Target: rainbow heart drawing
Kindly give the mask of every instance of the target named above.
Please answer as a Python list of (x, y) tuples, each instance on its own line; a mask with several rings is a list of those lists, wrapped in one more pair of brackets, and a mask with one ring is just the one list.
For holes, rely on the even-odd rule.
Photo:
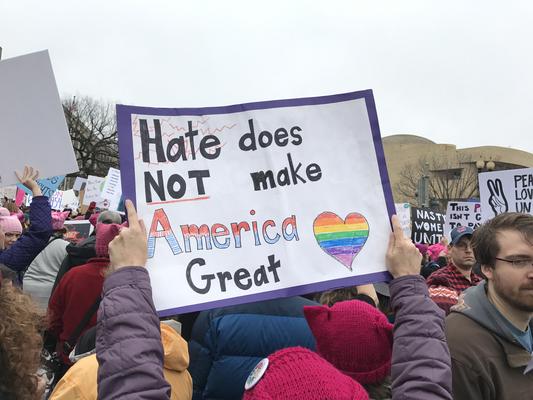
[(318, 244), (326, 253), (334, 258), (350, 270), (352, 270), (352, 263), (367, 241), (369, 234), (369, 224), (365, 217), (360, 213), (349, 213), (343, 221), (336, 213), (329, 212), (323, 212), (316, 217), (313, 224), (313, 231)]

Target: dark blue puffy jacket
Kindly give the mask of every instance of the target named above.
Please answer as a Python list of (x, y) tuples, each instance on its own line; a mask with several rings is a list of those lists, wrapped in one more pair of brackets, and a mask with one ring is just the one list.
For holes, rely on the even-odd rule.
[(251, 371), (259, 361), (279, 349), (294, 346), (300, 346), (315, 350), (315, 341), (303, 315), (303, 306), (317, 304), (302, 297), (292, 297), (217, 309), (201, 312), (195, 321), (189, 346), (190, 363), (189, 370), (193, 380), (193, 400), (207, 399), (212, 400), (241, 399), (243, 394), (245, 381)]

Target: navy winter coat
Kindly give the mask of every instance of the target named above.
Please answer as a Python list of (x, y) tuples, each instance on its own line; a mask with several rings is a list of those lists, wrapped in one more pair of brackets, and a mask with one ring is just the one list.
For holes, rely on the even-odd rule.
[(50, 237), (53, 233), (51, 215), (51, 210), (50, 205), (46, 196), (37, 196), (32, 199), (30, 207), (30, 227), (10, 248), (0, 253), (0, 263), (5, 265), (18, 273), (19, 283), (22, 284), (22, 275), (33, 260), (47, 245)]
[(193, 379), (193, 400), (208, 399), (242, 399), (245, 382), (250, 372), (259, 361), (279, 349), (295, 346), (300, 346), (315, 350), (315, 341), (303, 315), (303, 306), (308, 305), (316, 305), (316, 303), (301, 297), (292, 297), (205, 311), (200, 313), (194, 325), (189, 346), (190, 363), (189, 371)]

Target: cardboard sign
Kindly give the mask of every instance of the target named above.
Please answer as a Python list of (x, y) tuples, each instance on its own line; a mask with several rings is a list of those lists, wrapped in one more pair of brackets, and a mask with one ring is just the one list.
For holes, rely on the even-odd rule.
[(64, 239), (72, 243), (78, 244), (89, 237), (93, 230), (93, 227), (88, 220), (83, 220), (79, 221), (73, 220), (75, 221), (65, 221), (64, 225), (67, 231), (64, 235)]
[(448, 202), (446, 216), (446, 220), (444, 228), (444, 233), (449, 239), (450, 231), (459, 226), (466, 226), (475, 229), (481, 224), (481, 208), (480, 203), (474, 202)]
[(395, 203), (396, 214), (398, 217), (405, 237), (410, 238), (412, 234), (411, 223), (411, 207), (410, 203)]
[(106, 200), (101, 197), (102, 188), (105, 178), (89, 175), (87, 179), (86, 186), (83, 199), (83, 205), (90, 205), (91, 202), (96, 202), (96, 206), (100, 208), (107, 208), (108, 204)]
[(116, 210), (118, 209), (122, 193), (121, 185), (121, 181), (120, 170), (114, 168), (110, 168), (107, 176), (104, 183), (101, 195), (102, 199), (107, 199), (109, 203), (108, 208), (110, 210)]
[(434, 211), (428, 208), (411, 207), (412, 211), (411, 217), (412, 223), (412, 234), (411, 238), (414, 243), (435, 244), (439, 242), (444, 233), (445, 215)]
[(165, 315), (324, 290), (330, 288), (388, 279), (384, 263), (386, 247), (390, 232), (390, 217), (395, 211), (386, 168), (372, 92), (366, 91), (324, 97), (264, 102), (225, 107), (190, 109), (169, 109), (117, 106), (123, 197), (133, 199), (149, 230), (149, 269), (156, 308)]
[(25, 164), (31, 161), (31, 165), (40, 171), (40, 176), (55, 176), (79, 171), (55, 81), (49, 56), (47, 50), (0, 61), (0, 137), (10, 140), (8, 145), (0, 146), (0, 186), (8, 186), (18, 182), (13, 171), (23, 171)]
[(519, 169), (489, 172), (479, 174), (479, 185), (482, 215), (482, 221), (490, 219), (504, 212), (517, 212), (533, 214), (533, 168), (527, 168), (523, 169)]
[[(54, 177), (42, 179), (38, 179), (37, 182), (41, 190), (43, 196), (50, 198), (52, 197), (54, 193), (59, 187), (64, 180), (65, 176), (54, 176)], [(24, 191), (27, 195), (32, 195), (32, 191), (24, 185), (17, 183), (17, 187)]]

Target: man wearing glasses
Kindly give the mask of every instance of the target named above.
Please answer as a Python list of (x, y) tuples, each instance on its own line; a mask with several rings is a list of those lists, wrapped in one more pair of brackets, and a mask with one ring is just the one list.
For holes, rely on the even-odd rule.
[(436, 304), (448, 314), (451, 307), (457, 303), (459, 295), (466, 289), (479, 283), (483, 278), (472, 271), (472, 269), (476, 262), (471, 244), (471, 240), (473, 232), (472, 228), (460, 226), (452, 230), (450, 234), (451, 241), (448, 247), (448, 253), (449, 261), (448, 265), (434, 272), (428, 277), (427, 281), (430, 296)]
[(533, 215), (517, 213), (504, 213), (487, 222), (476, 230), (472, 238), (473, 251), (487, 280), (479, 285), (468, 289), (461, 295), (458, 303), (446, 320), (446, 334), (452, 358), (453, 386), (453, 395), (455, 400), (484, 400), (531, 399), (533, 395), (533, 373), (529, 372), (533, 364), (531, 355), (533, 351), (532, 323), (533, 309)]

